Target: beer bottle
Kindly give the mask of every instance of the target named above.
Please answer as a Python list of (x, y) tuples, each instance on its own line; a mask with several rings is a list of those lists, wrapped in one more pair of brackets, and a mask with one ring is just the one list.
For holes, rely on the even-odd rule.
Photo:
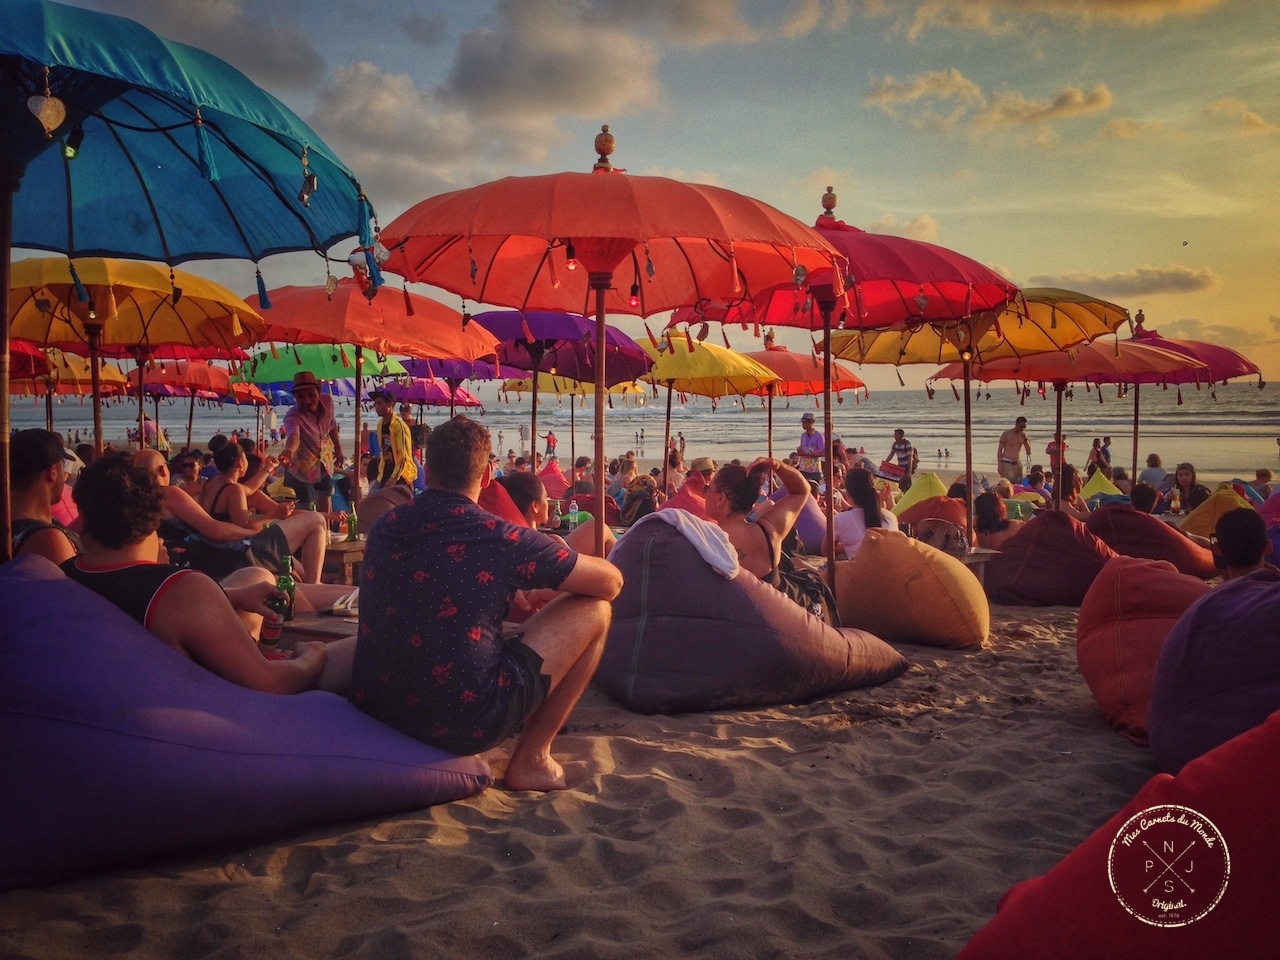
[(359, 540), (358, 525), (358, 520), (355, 502), (354, 501), (350, 503), (347, 515), (347, 530), (346, 541), (353, 542)]
[(549, 520), (549, 524), (552, 529), (559, 529), (563, 521), (559, 499), (551, 501), (551, 511)]
[(287, 598), (284, 611), (284, 620), (289, 621), (293, 620), (295, 615), (295, 601), (296, 583), (292, 570), (292, 556), (287, 555), (283, 558), (281, 571), (277, 580), (277, 590), (285, 594)]
[(259, 649), (265, 654), (275, 654), (277, 650), (288, 605), (287, 597), (277, 593), (266, 600), (265, 604), (271, 612), (264, 616), (260, 634)]

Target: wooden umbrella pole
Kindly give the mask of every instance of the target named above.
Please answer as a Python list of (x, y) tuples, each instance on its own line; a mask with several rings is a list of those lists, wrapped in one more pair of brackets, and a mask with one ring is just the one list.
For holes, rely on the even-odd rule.
[(965, 527), (966, 543), (973, 545), (973, 501), (974, 497), (972, 488), (973, 476), (971, 393), (971, 357), (967, 352), (962, 355), (964, 382), (965, 451), (966, 474), (965, 489), (965, 503), (966, 523)]
[(47, 382), (45, 396), (46, 418), (46, 429), (52, 433), (54, 428), (53, 397), (52, 384)]
[(1138, 476), (1138, 458), (1140, 394), (1140, 385), (1136, 383), (1133, 385), (1134, 397), (1132, 464), (1132, 471), (1129, 478), (1130, 484), (1136, 483)]
[[(767, 452), (770, 459), (773, 460), (773, 401), (775, 390), (775, 384), (768, 385), (767, 406)], [(772, 484), (772, 474), (770, 478)]]
[[(189, 412), (186, 446), (186, 450), (190, 451), (192, 447), (194, 412), (194, 408), (196, 400), (196, 391), (192, 390), (191, 394)], [(255, 419), (255, 427), (256, 425), (256, 417)]]
[(1062, 407), (1065, 382), (1055, 382), (1056, 400), (1056, 417), (1055, 440), (1059, 467), (1055, 473), (1054, 484), (1054, 502), (1055, 510), (1060, 510), (1062, 495), (1062, 467), (1065, 463), (1062, 436)]
[(94, 439), (95, 456), (100, 456), (103, 450), (103, 432), (101, 410), (101, 380), (99, 367), (102, 326), (96, 322), (84, 325), (89, 339), (91, 388), (93, 407)]
[(595, 291), (595, 315), (596, 325), (594, 448), (595, 505), (597, 514), (595, 528), (595, 552), (597, 556), (604, 557), (604, 533), (607, 517), (604, 508), (605, 489), (604, 452), (605, 448), (606, 352), (607, 338), (605, 303), (605, 296), (612, 283), (612, 271), (592, 271), (589, 276), (590, 287)]
[(672, 414), (673, 383), (670, 379), (667, 383), (668, 389), (664, 430), (664, 439), (662, 449), (662, 491), (665, 495), (668, 478), (668, 460), (667, 451), (670, 440), (670, 430)]
[(823, 340), (824, 346), (823, 367), (824, 421), (824, 441), (826, 446), (823, 470), (827, 493), (827, 500), (825, 513), (827, 545), (826, 555), (828, 583), (834, 598), (836, 590), (834, 512), (833, 507), (834, 494), (833, 446), (831, 328), (831, 317), (834, 305), (830, 302), (822, 302), (821, 309), (823, 320)]
[(143, 352), (139, 347), (134, 353), (136, 366), (138, 397), (138, 433), (139, 451), (147, 448), (145, 433), (145, 397), (143, 389), (144, 370), (143, 365)]
[(353, 446), (354, 468), (354, 482), (350, 484), (351, 496), (353, 502), (358, 505), (360, 498), (360, 476), (362, 431), (363, 355), (363, 348), (356, 344), (355, 349), (356, 391), (354, 418), (355, 437)]

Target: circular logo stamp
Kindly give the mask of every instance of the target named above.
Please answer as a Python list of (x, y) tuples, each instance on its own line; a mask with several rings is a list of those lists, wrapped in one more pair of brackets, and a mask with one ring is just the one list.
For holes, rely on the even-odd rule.
[(1108, 875), (1112, 891), (1126, 911), (1144, 923), (1162, 927), (1185, 926), (1205, 917), (1221, 900), (1230, 875), (1230, 860), (1227, 846), (1218, 828), (1205, 816), (1188, 807), (1173, 804), (1148, 807), (1127, 820), (1112, 841), (1108, 858)]

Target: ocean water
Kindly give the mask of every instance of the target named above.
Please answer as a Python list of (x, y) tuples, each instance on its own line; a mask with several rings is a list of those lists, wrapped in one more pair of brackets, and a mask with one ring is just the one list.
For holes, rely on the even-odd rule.
[[(1273, 387), (1259, 389), (1256, 383), (1236, 382), (1211, 389), (1143, 387), (1139, 396), (1139, 470), (1150, 452), (1160, 455), (1167, 469), (1182, 460), (1194, 463), (1202, 481), (1251, 478), (1259, 466), (1280, 471), (1280, 402)], [(847, 391), (833, 410), (834, 428), (848, 447), (862, 448), (876, 462), (887, 454), (894, 429), (901, 426), (919, 451), (922, 469), (938, 472), (946, 481), (964, 471), (964, 406), (945, 384), (931, 400), (923, 391), (878, 391), (867, 399)], [(767, 413), (760, 398), (710, 400), (674, 397), (671, 431), (684, 433), (687, 456), (710, 456), (719, 461), (752, 458), (767, 452)], [(974, 386), (972, 414), (975, 473), (995, 479), (995, 450), (999, 435), (1020, 415), (1027, 417), (1034, 462), (1045, 462), (1044, 449), (1054, 430), (1055, 400), (1053, 391), (1024, 398), (1010, 385)], [(1070, 463), (1084, 464), (1092, 437), (1112, 436), (1112, 462), (1129, 469), (1133, 451), (1134, 397), (1111, 387), (1079, 388), (1063, 396), (1063, 425)], [(612, 456), (630, 448), (655, 461), (661, 454), (667, 393), (646, 394), (643, 405), (616, 399), (606, 416), (606, 449)], [(540, 402), (538, 432), (555, 431), (561, 458), (592, 452), (592, 399), (544, 396)], [(529, 424), (530, 396), (502, 398), (490, 385), (476, 391), (487, 404), (484, 412), (471, 414), (491, 428), (497, 450), (517, 447), (519, 428)], [(201, 448), (215, 432), (252, 431), (256, 422), (253, 407), (196, 405), (193, 443)], [(811, 396), (774, 401), (774, 452), (782, 456), (794, 449), (799, 437), (801, 413), (813, 410), (821, 427), (821, 403)], [(89, 402), (68, 398), (54, 404), (55, 429), (89, 438), (93, 423)], [(106, 438), (120, 444), (137, 417), (136, 401), (114, 401), (104, 409)], [(158, 419), (174, 441), (185, 442), (188, 400), (161, 401)], [(14, 397), (10, 411), (14, 427), (45, 426), (44, 401)], [(354, 431), (354, 400), (339, 398), (335, 405), (345, 432)], [(422, 414), (427, 423), (442, 423), (448, 411), (428, 408)], [(270, 413), (278, 424), (288, 408), (279, 406)], [(154, 417), (157, 410), (149, 400), (147, 410)], [(367, 406), (365, 420), (374, 418)]]

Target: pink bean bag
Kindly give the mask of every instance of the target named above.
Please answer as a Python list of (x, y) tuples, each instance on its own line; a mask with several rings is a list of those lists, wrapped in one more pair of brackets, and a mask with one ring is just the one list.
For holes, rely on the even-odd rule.
[(99, 869), (300, 830), (317, 825), (420, 808), (477, 794), (493, 781), (488, 765), (475, 757), (457, 758), (409, 738), (369, 717), (339, 696), (317, 690), (290, 696), (257, 693), (223, 680), (174, 650), (102, 597), (72, 581), (41, 556), (27, 556), (0, 567), (0, 772), (0, 889), (55, 882)]
[[(958, 960), (1086, 960), (1109, 957), (1130, 960), (1217, 960), (1275, 957), (1277, 949), (1276, 917), (1280, 907), (1280, 836), (1272, 815), (1280, 804), (1280, 715), (1190, 762), (1176, 777), (1157, 773), (1129, 803), (1045, 875), (1015, 885), (1002, 897), (995, 915), (958, 955)], [(1229, 876), (1223, 882), (1224, 848), (1229, 860)], [(1035, 809), (1018, 814), (1034, 824)], [(1169, 872), (1160, 860), (1175, 861)]]
[(1280, 707), (1280, 577), (1268, 570), (1261, 570), (1218, 586), (1192, 604), (1170, 633), (1160, 653), (1152, 685), (1148, 721), (1150, 744), (1160, 769), (1174, 773), (1195, 758), (1258, 724)]
[(1210, 589), (1203, 580), (1178, 572), (1170, 562), (1119, 556), (1107, 562), (1090, 587), (1081, 604), (1077, 624), (1077, 660), (1080, 671), (1111, 727), (1138, 745), (1148, 746), (1147, 716), (1151, 687), (1159, 652), (1175, 623), (1192, 603)]
[(1151, 515), (1137, 511), (1125, 505), (1110, 505), (1096, 510), (1087, 519), (1085, 527), (1119, 554), (1137, 558), (1170, 561), (1179, 572), (1206, 580), (1213, 579), (1222, 573), (1215, 566), (1212, 551), (1192, 541), (1167, 524)]
[(985, 571), (985, 586), (989, 598), (996, 603), (1042, 606), (1047, 605), (1079, 605), (1099, 571), (1116, 553), (1086, 529), (1083, 523), (1060, 512), (1050, 511), (1037, 516), (1001, 545), (1000, 552), (991, 556)]

